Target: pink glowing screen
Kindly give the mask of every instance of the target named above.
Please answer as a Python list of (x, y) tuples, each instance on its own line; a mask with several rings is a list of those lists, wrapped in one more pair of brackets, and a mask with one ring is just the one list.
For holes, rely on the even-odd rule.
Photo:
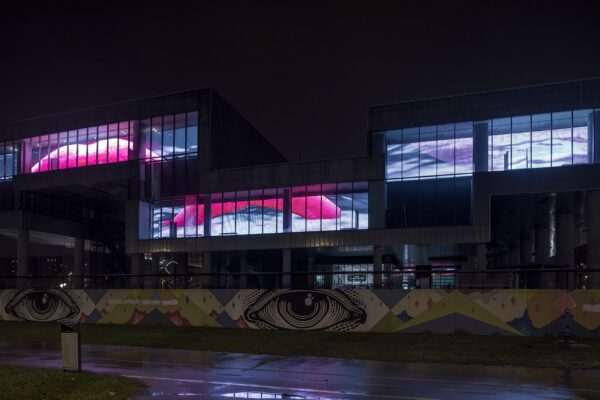
[[(120, 162), (129, 160), (129, 154), (134, 148), (134, 143), (126, 139), (110, 138), (87, 144), (72, 144), (61, 146), (53, 150), (30, 168), (32, 173), (48, 171), (52, 169), (63, 169), (110, 163)], [(146, 148), (145, 155), (146, 159), (157, 157)], [(51, 160), (56, 160), (56, 166), (51, 166), (54, 162)]]
[[(291, 212), (305, 219), (313, 220), (320, 219), (332, 219), (341, 217), (341, 209), (326, 196), (314, 195), (310, 196), (293, 197), (291, 203)], [(250, 206), (260, 207), (283, 211), (283, 199), (277, 199), (255, 200), (245, 201), (212, 203), (211, 208), (211, 219), (226, 214), (230, 214), (244, 209)], [(204, 204), (198, 205), (188, 205), (173, 218), (175, 225), (179, 227), (198, 225), (203, 225), (205, 216), (204, 213)], [(171, 221), (163, 221), (163, 225), (168, 225)]]

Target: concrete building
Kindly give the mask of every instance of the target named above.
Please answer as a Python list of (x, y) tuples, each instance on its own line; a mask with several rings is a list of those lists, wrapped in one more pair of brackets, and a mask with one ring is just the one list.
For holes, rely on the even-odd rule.
[(65, 286), (70, 287), (218, 287), (225, 288), (450, 287), (590, 288), (600, 286), (600, 282), (600, 215), (600, 79), (572, 82), (372, 107), (364, 157), (290, 163), (212, 89), (198, 90), (6, 124), (0, 127), (0, 266), (3, 287)]

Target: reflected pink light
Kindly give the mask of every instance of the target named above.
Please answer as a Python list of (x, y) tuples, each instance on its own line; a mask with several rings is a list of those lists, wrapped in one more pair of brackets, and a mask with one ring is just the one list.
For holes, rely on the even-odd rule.
[[(325, 196), (301, 196), (292, 198), (291, 212), (306, 219), (332, 219), (341, 216), (341, 210), (335, 203)], [(283, 211), (283, 199), (268, 199), (264, 200), (257, 200), (230, 202), (216, 202), (211, 204), (211, 219), (224, 214), (230, 214), (248, 207), (253, 206), (274, 209), (279, 211)], [(174, 223), (179, 227), (187, 226), (200, 225), (204, 223), (204, 204), (197, 205), (188, 205), (173, 218)], [(168, 225), (171, 221), (163, 221), (163, 225)]]
[[(32, 173), (47, 171), (51, 169), (63, 169), (101, 164), (120, 162), (129, 160), (129, 151), (134, 150), (134, 143), (125, 139), (112, 138), (101, 140), (88, 144), (72, 144), (61, 146), (53, 150), (30, 168)], [(157, 157), (149, 149), (145, 149), (145, 159)], [(57, 160), (57, 165), (51, 168), (52, 160)]]

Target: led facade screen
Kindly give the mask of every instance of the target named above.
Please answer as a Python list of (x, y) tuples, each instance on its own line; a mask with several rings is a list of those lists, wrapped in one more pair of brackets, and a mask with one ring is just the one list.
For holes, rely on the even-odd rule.
[(174, 158), (196, 157), (198, 150), (198, 112), (191, 112), (161, 116), (139, 121), (126, 121), (61, 132), (24, 139), (20, 143), (25, 156), (20, 169), (21, 173), (34, 173), (112, 163), (141, 159), (152, 161)]
[[(320, 231), (368, 228), (368, 202), (367, 183), (343, 183), (292, 187), (288, 188), (250, 190), (187, 196), (164, 199), (151, 204), (149, 210), (151, 221), (151, 238), (193, 237), (206, 235), (217, 236)], [(148, 238), (141, 233), (147, 231), (142, 225), (148, 222), (142, 219), (140, 223), (140, 238)]]
[(386, 171), (386, 180), (430, 179), (473, 174), (473, 141), (474, 123), (484, 128), (483, 133), (487, 135), (487, 148), (488, 171), (500, 171), (516, 169), (550, 167), (587, 163), (589, 158), (588, 151), (589, 129), (595, 110), (585, 109), (580, 110), (499, 118), (474, 122), (465, 122), (385, 131)]

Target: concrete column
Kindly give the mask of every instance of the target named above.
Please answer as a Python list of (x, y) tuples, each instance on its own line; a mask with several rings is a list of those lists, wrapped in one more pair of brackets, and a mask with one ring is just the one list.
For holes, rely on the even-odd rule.
[(288, 289), (291, 288), (291, 249), (283, 249), (282, 252), (282, 288)]
[[(211, 274), (218, 273), (217, 266), (212, 264), (212, 253), (207, 251), (202, 253), (203, 262), (202, 267), (202, 274)], [(205, 275), (202, 279), (202, 286), (208, 288), (217, 288), (221, 286), (221, 281), (220, 276), (216, 276), (212, 275), (211, 276)]]
[[(587, 236), (587, 264), (589, 269), (600, 269), (600, 191), (589, 191), (587, 194), (586, 208)], [(596, 289), (600, 288), (600, 272), (594, 272), (589, 274), (589, 280), (586, 288), (592, 288)]]
[(475, 246), (475, 270), (478, 271), (485, 271), (487, 266), (487, 245), (484, 243), (477, 243)]
[(242, 289), (246, 289), (247, 287), (247, 275), (246, 275), (248, 271), (247, 259), (247, 255), (244, 251), (241, 255), (240, 260), (240, 265), (239, 288)]
[(383, 265), (382, 261), (383, 255), (383, 247), (377, 245), (373, 247), (373, 285), (375, 289), (381, 289), (382, 287)]
[(80, 238), (74, 238), (74, 267), (73, 274), (78, 278), (75, 278), (74, 284), (76, 288), (84, 288), (84, 278), (83, 280), (84, 270), (85, 254), (84, 239)]
[(307, 281), (308, 289), (313, 289), (315, 284), (314, 277), (314, 265), (315, 259), (314, 255), (310, 254), (308, 255), (307, 264)]
[(189, 286), (189, 280), (187, 275), (189, 271), (188, 264), (188, 253), (180, 253), (177, 257), (178, 268), (177, 269), (177, 274), (183, 274), (178, 277), (178, 288), (182, 288), (187, 289)]
[[(144, 273), (144, 254), (132, 254), (131, 257), (131, 275), (138, 275)], [(145, 283), (143, 278), (139, 277), (131, 277), (131, 288), (143, 288)]]
[[(30, 267), (29, 262), (29, 230), (21, 227), (17, 231), (17, 276), (24, 277), (28, 276), (30, 272), (29, 267)], [(25, 288), (29, 287), (29, 279), (25, 278), (22, 278), (17, 280), (17, 288)]]
[(385, 213), (387, 206), (386, 183), (383, 181), (374, 181), (369, 183), (369, 191), (368, 196), (369, 200), (368, 209), (369, 213), (368, 217), (369, 221), (369, 228), (374, 229), (385, 228)]
[(149, 279), (151, 283), (150, 287), (158, 289), (159, 287), (160, 289), (160, 276), (158, 276), (159, 272), (160, 262), (160, 256), (157, 252), (152, 255), (151, 267), (151, 271), (150, 273), (156, 275), (149, 278)]
[(520, 215), (520, 265), (529, 264), (533, 262), (534, 244), (534, 216), (535, 210), (534, 205), (530, 199), (531, 198), (526, 198), (521, 202)]
[(550, 195), (544, 202), (545, 203), (539, 205), (536, 211), (535, 236), (534, 238), (535, 242), (535, 253), (534, 255), (535, 263), (540, 264), (548, 264), (551, 256), (551, 247), (553, 239), (551, 235), (551, 227), (555, 212), (554, 207), (555, 206), (553, 196)]
[(474, 172), (484, 172), (488, 171), (488, 121), (478, 121), (473, 124), (473, 154)]
[(558, 201), (556, 225), (556, 252), (555, 263), (561, 266), (565, 266), (569, 269), (573, 267), (574, 257), (574, 199), (572, 193), (564, 193), (559, 196)]

